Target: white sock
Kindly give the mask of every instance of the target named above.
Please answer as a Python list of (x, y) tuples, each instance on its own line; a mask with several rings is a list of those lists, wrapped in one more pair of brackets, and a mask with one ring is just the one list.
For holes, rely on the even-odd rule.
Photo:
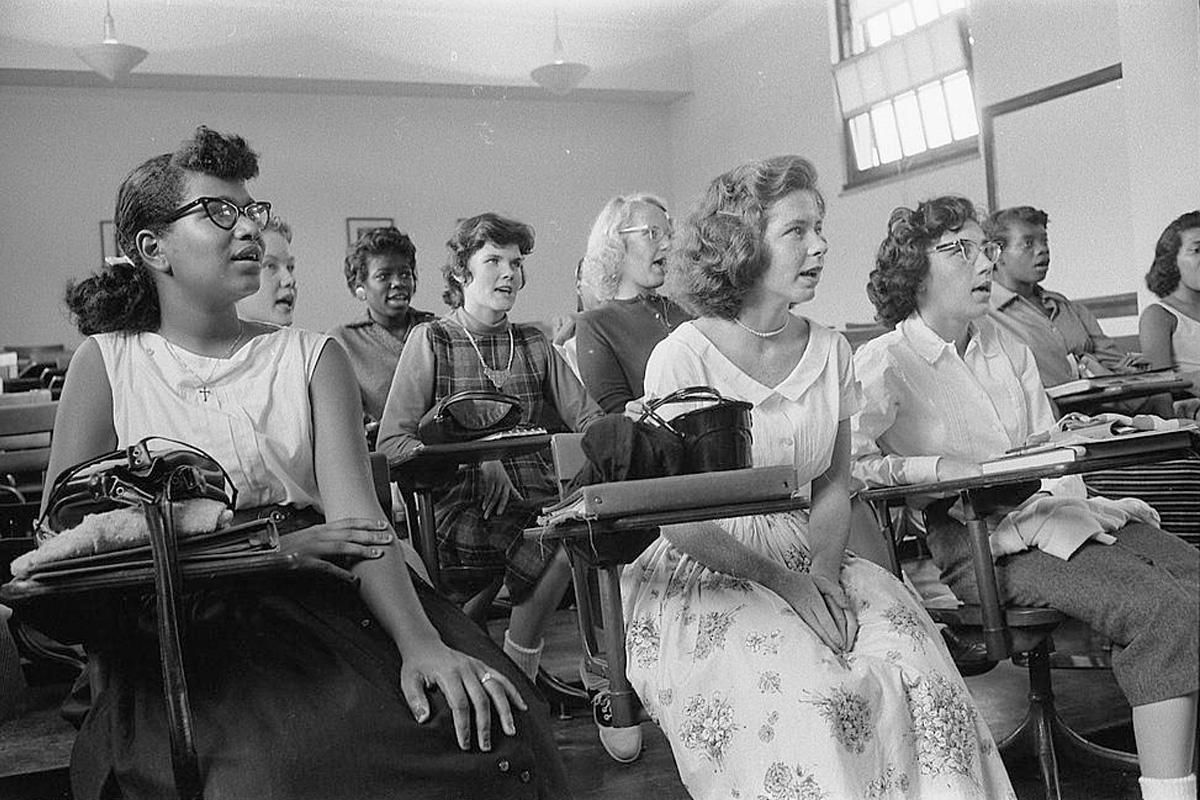
[(515, 644), (510, 637), (509, 633), (506, 629), (504, 636), (503, 651), (532, 681), (536, 678), (544, 645), (544, 639), (539, 641), (538, 645), (534, 648), (528, 648)]
[(1197, 796), (1197, 775), (1193, 773), (1186, 776), (1177, 778), (1139, 778), (1143, 800), (1194, 800)]

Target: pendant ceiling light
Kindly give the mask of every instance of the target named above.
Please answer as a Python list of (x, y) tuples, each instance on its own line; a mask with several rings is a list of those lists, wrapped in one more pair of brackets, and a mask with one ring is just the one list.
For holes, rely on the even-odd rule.
[(138, 47), (120, 43), (116, 38), (115, 25), (108, 0), (106, 0), (106, 13), (104, 19), (104, 38), (101, 43), (75, 49), (76, 54), (93, 70), (111, 82), (115, 82), (128, 76), (131, 70), (147, 57), (148, 51)]
[(557, 10), (554, 14), (555, 35), (553, 53), (553, 61), (532, 70), (529, 77), (552, 94), (562, 96), (574, 90), (590, 71), (588, 66), (581, 63), (567, 61), (559, 30)]

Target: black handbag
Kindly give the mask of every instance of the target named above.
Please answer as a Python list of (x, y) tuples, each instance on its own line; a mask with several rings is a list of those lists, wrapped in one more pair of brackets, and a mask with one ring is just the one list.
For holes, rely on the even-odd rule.
[(189, 444), (164, 437), (148, 437), (131, 446), (104, 454), (64, 470), (54, 481), (44, 515), (37, 525), (39, 539), (77, 526), (86, 515), (108, 511), (123, 507), (137, 507), (156, 503), (160, 498), (175, 501), (197, 498), (215, 499), (233, 510), (236, 504), (237, 492), (227, 472), (211, 455)]
[(481, 390), (467, 390), (454, 393), (439, 400), (422, 417), (418, 425), (417, 436), (427, 445), (463, 442), (477, 440), (493, 434), (506, 432), (516, 428), (521, 419), (522, 407), (518, 398), (495, 391)]
[[(638, 422), (651, 422), (672, 433), (682, 441), (684, 449), (685, 472), (692, 473), (748, 468), (752, 466), (751, 449), (751, 403), (724, 398), (716, 389), (704, 385), (680, 389), (666, 396), (647, 403)], [(684, 412), (667, 421), (656, 410), (669, 404), (709, 402), (705, 407)]]
[(178, 796), (187, 800), (201, 800), (204, 786), (194, 739), (194, 727), (183, 662), (182, 583), (178, 544), (173, 517), (173, 503), (187, 499), (211, 497), (234, 509), (237, 492), (228, 474), (212, 456), (189, 444), (161, 437), (148, 437), (129, 447), (98, 456), (64, 471), (55, 479), (45, 513), (39, 524), (39, 537), (52, 536), (79, 523), (85, 515), (126, 507), (139, 507), (144, 514), (150, 534), (159, 651), (170, 740), (172, 769)]

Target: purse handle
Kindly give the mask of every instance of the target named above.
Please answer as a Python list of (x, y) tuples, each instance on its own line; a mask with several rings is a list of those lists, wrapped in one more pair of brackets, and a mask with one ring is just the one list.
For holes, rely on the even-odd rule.
[(436, 404), (438, 409), (435, 418), (441, 420), (446, 408), (455, 403), (480, 400), (507, 404), (516, 408), (518, 412), (522, 409), (521, 402), (517, 397), (496, 391), (474, 389), (456, 392), (443, 398)]
[(154, 458), (147, 443), (153, 441), (161, 441), (177, 445), (192, 451), (206, 459), (218, 468), (229, 490), (229, 508), (236, 508), (237, 489), (228, 473), (218, 461), (204, 450), (187, 442), (159, 436), (150, 436), (142, 439), (133, 445), (101, 454), (64, 470), (54, 480), (49, 498), (46, 503), (46, 510), (36, 523), (39, 528), (45, 523), (50, 511), (54, 506), (58, 495), (80, 472), (108, 460), (117, 461), (113, 466), (126, 466), (131, 469), (141, 466), (148, 466)]
[(644, 405), (643, 411), (638, 421), (643, 423), (648, 419), (652, 420), (659, 426), (682, 438), (684, 437), (657, 413), (657, 409), (665, 405), (702, 400), (710, 400), (719, 403), (726, 399), (715, 389), (708, 386), (692, 386), (679, 389), (661, 398), (656, 399)]

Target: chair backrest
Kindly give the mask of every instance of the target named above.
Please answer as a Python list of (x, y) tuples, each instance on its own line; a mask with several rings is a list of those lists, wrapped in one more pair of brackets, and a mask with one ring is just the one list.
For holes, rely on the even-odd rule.
[(565, 496), (566, 488), (580, 470), (587, 462), (587, 458), (582, 448), (583, 433), (559, 433), (551, 436), (551, 452), (555, 471), (555, 475), (560, 497)]
[(1140, 342), (1138, 336), (1138, 323), (1139, 311), (1136, 291), (1117, 294), (1082, 298), (1075, 302), (1085, 307), (1099, 320), (1103, 320), (1101, 327), (1105, 334), (1112, 338), (1120, 348), (1127, 352), (1140, 352)]
[(6, 404), (0, 405), (0, 475), (36, 473), (44, 473), (49, 463), (50, 443), (58, 402), (52, 402)]
[(852, 350), (856, 350), (862, 344), (888, 331), (886, 327), (877, 323), (860, 323), (846, 322), (842, 333), (851, 345)]

